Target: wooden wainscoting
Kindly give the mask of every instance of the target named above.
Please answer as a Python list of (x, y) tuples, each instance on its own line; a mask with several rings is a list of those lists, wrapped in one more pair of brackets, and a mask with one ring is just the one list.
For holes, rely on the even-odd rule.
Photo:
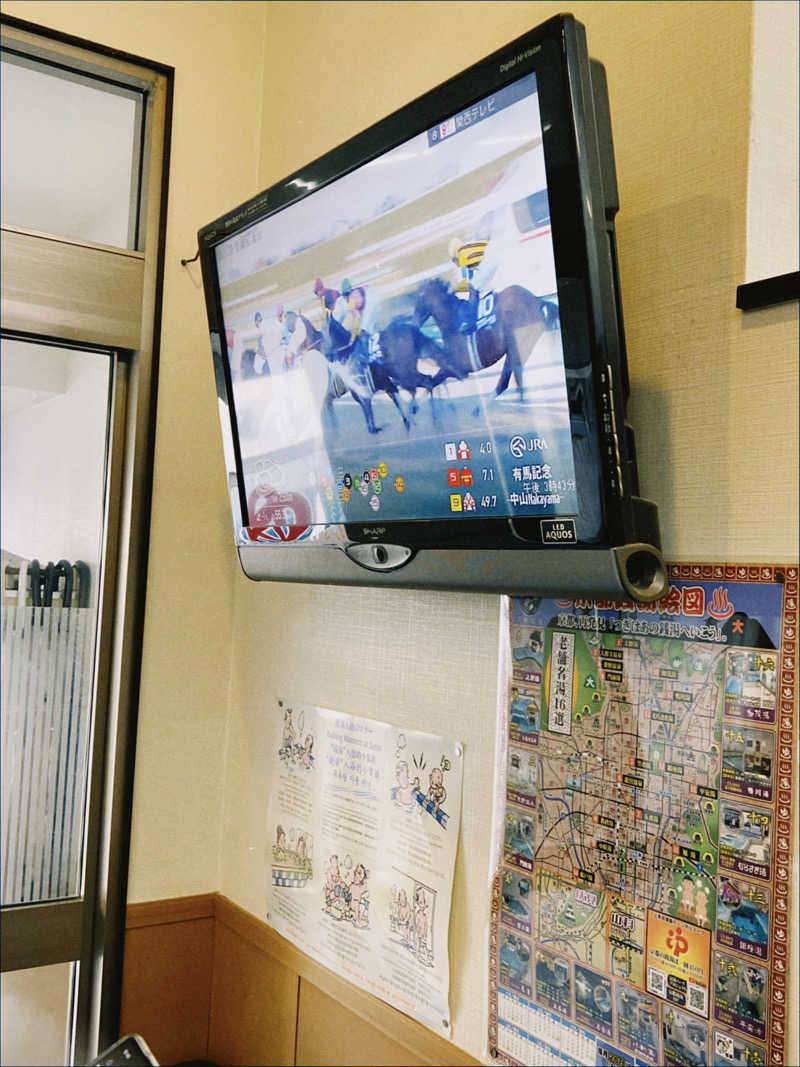
[(122, 1034), (137, 1033), (143, 1035), (160, 1064), (171, 1064), (186, 1060), (207, 1058), (215, 929), (215, 894), (203, 895), (129, 905), (127, 909), (120, 1028)]
[(298, 950), (260, 920), (219, 893), (128, 905), (123, 983), (122, 1032), (140, 1032), (163, 1065), (193, 1059), (208, 1059), (219, 1064), (294, 1065), (472, 1065), (480, 1062), (380, 1000), (348, 983)]

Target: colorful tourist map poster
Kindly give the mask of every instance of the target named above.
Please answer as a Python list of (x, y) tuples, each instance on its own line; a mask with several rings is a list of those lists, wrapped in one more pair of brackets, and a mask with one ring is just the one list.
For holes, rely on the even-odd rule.
[(673, 565), (668, 594), (655, 604), (526, 598), (508, 600), (508, 643), (498, 753), (489, 967), (488, 1053), (493, 1062), (530, 1065), (615, 1064), (684, 1067), (784, 1064), (788, 1016), (790, 842), (796, 773), (794, 723), (798, 569), (778, 566)]

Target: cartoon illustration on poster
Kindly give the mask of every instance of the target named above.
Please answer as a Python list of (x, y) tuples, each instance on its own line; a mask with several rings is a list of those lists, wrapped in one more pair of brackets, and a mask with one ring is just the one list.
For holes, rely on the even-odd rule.
[(668, 1065), (672, 1067), (784, 1063), (789, 939), (790, 829), (796, 779), (794, 716), (798, 570), (795, 566), (672, 565), (668, 593), (653, 605), (521, 597), (508, 601), (507, 686), (498, 757), (491, 913), (488, 1054), (499, 1063)]
[(340, 864), (338, 855), (334, 854), (329, 857), (326, 867), (323, 893), (325, 914), (339, 921), (346, 920), (357, 928), (367, 927), (369, 923), (369, 891), (367, 871), (363, 864), (359, 862), (354, 865), (350, 855), (345, 858), (343, 870)]
[(398, 882), (392, 884), (389, 920), (393, 939), (411, 953), (428, 968), (434, 966), (434, 930), (436, 907), (436, 892), (429, 887), (406, 876), (401, 875)]
[[(426, 755), (423, 751), (413, 754), (406, 754), (406, 736), (400, 733), (397, 743), (397, 760), (394, 774), (395, 780), (390, 789), (390, 797), (395, 805), (418, 814), (421, 809), (437, 821), (443, 828), (447, 828), (448, 816), (443, 807), (447, 796), (447, 790), (445, 784), (445, 775), (451, 768), (451, 762), (446, 755), (442, 755), (438, 764), (430, 766)], [(423, 789), (420, 782), (427, 777), (427, 787)], [(411, 759), (411, 768), (407, 760)]]
[(280, 700), (270, 724), (273, 741), (265, 847), (267, 920), (278, 932), (318, 962), (446, 1036), (450, 1032), (448, 933), (462, 794), (463, 752), (460, 743), (422, 731), (406, 729), (316, 706)]
[(313, 839), (309, 833), (291, 826), (288, 831), (279, 823), (275, 830), (275, 841), (271, 847), (272, 884), (302, 889), (313, 875)]
[(313, 751), (314, 745), (314, 733), (304, 732), (304, 713), (301, 708), (296, 723), (293, 721), (294, 709), (289, 706), (283, 707), (283, 702), (279, 700), (279, 706), (283, 708), (283, 723), (281, 743), (278, 753), (279, 759), (285, 764), (300, 767), (309, 770), (313, 767), (314, 759)]

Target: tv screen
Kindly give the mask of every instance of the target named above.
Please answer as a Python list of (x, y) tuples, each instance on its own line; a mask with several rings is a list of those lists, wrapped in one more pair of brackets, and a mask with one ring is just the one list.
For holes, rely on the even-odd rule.
[(632, 433), (625, 426), (627, 382), (613, 232), (616, 192), (603, 69), (588, 59), (582, 27), (569, 16), (558, 16), (200, 231), (199, 238), (236, 541), (246, 572), (264, 578), (552, 593), (576, 590), (653, 599), (665, 589), (656, 508), (638, 497)]

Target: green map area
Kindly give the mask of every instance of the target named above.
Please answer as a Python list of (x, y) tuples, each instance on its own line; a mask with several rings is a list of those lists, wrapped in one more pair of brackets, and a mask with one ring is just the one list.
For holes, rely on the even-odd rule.
[[(660, 638), (574, 633), (573, 707), (568, 733), (549, 733), (550, 654), (554, 633), (547, 631), (545, 661), (549, 669), (543, 681), (543, 727), (538, 736), (539, 789), (537, 793), (535, 859), (550, 870), (595, 889), (616, 892), (640, 908), (653, 908), (708, 927), (713, 921), (719, 814), (720, 761), (725, 660), (724, 648)], [(683, 886), (692, 880), (691, 895)]]

